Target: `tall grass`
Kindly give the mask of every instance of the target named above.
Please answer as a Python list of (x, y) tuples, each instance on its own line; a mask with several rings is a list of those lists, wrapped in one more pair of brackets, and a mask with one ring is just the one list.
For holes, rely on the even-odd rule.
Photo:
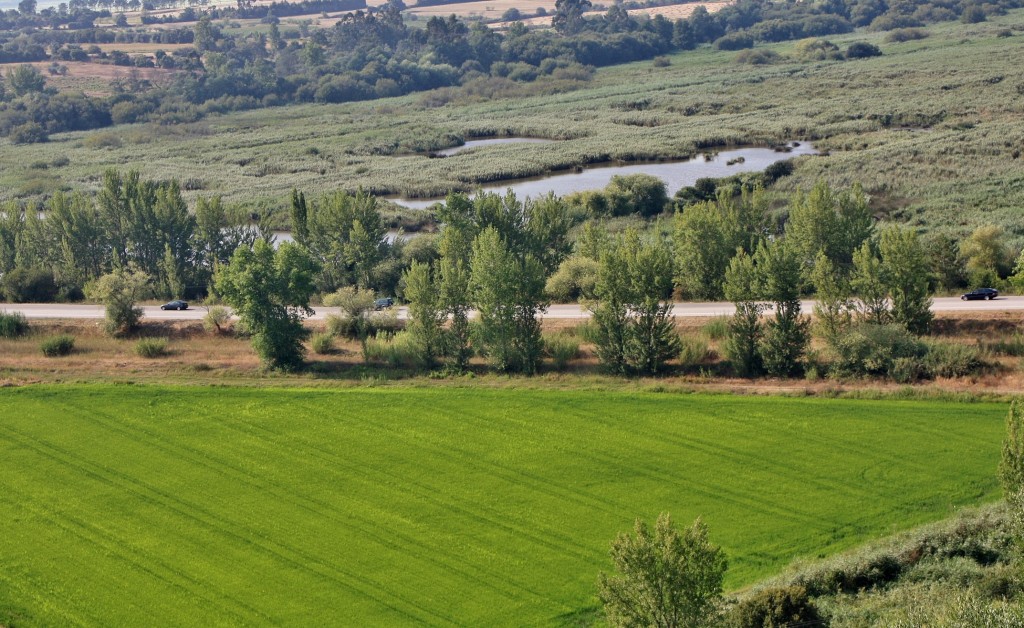
[(551, 359), (555, 369), (561, 371), (565, 370), (569, 363), (578, 357), (580, 352), (580, 343), (578, 339), (571, 335), (562, 333), (548, 335), (544, 337), (545, 352)]
[(26, 335), (30, 328), (28, 321), (24, 315), (18, 312), (10, 313), (4, 311), (0, 311), (0, 338), (6, 338), (11, 339), (20, 337)]
[(335, 337), (330, 333), (314, 333), (310, 339), (310, 346), (313, 352), (317, 354), (322, 355), (333, 353), (336, 349), (335, 344)]
[(681, 368), (685, 370), (696, 368), (711, 356), (706, 340), (698, 336), (680, 336), (680, 351), (678, 359)]
[(1007, 356), (1018, 357), (1024, 356), (1024, 335), (1017, 333), (1010, 337), (986, 342), (984, 345), (986, 350), (994, 354)]
[(414, 344), (412, 335), (407, 332), (398, 332), (389, 337), (383, 334), (377, 337), (368, 338), (363, 346), (363, 353), (364, 361), (368, 363), (380, 363), (392, 368), (415, 368), (419, 363), (419, 354)]
[(169, 354), (168, 347), (169, 340), (166, 338), (144, 338), (137, 341), (134, 347), (134, 351), (139, 357), (152, 358), (164, 357)]
[(705, 324), (702, 329), (703, 334), (709, 339), (715, 341), (719, 341), (725, 339), (729, 332), (729, 317), (725, 316), (720, 316), (714, 318)]

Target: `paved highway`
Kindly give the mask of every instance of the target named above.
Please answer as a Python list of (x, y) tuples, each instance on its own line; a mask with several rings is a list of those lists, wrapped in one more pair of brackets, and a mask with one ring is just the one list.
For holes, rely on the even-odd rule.
[[(76, 304), (0, 304), (0, 311), (20, 312), (30, 319), (103, 319), (103, 307), (98, 305)], [(991, 301), (962, 301), (956, 297), (935, 298), (932, 310), (938, 312), (995, 312), (1024, 311), (1024, 296), (998, 297)], [(674, 315), (678, 317), (704, 317), (733, 314), (734, 309), (730, 302), (681, 302), (674, 305)], [(157, 306), (143, 306), (145, 318), (149, 320), (201, 320), (206, 313), (206, 308), (200, 306), (181, 311), (163, 311)], [(575, 304), (551, 305), (544, 317), (552, 319), (576, 319), (589, 317), (589, 312)], [(339, 313), (337, 308), (317, 307), (312, 319), (321, 321), (326, 315)], [(802, 311), (811, 312), (814, 301), (802, 301)], [(396, 308), (400, 319), (407, 316), (407, 308)]]

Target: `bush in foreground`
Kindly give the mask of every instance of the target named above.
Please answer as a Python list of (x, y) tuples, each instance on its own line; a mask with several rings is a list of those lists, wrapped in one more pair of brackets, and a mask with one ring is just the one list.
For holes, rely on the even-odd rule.
[(212, 306), (203, 319), (203, 327), (208, 332), (225, 333), (229, 329), (231, 317), (231, 313), (229, 309), (223, 306)]
[(252, 335), (253, 347), (266, 366), (286, 370), (293, 370), (302, 367), (305, 349), (302, 342), (309, 332), (302, 326), (302, 319), (313, 313), (308, 303), (314, 291), (313, 278), (319, 268), (303, 247), (285, 242), (276, 250), (262, 238), (250, 249), (240, 246), (232, 256), (230, 264), (219, 268), (214, 278), (216, 290), (238, 314), (243, 325)]
[(18, 338), (28, 333), (29, 329), (29, 324), (26, 318), (20, 313), (8, 313), (4, 311), (0, 311), (0, 337), (5, 338)]
[(680, 532), (674, 528), (669, 515), (663, 512), (659, 517), (653, 531), (639, 518), (634, 527), (635, 537), (621, 533), (612, 545), (611, 556), (619, 575), (610, 577), (601, 572), (598, 583), (598, 593), (610, 623), (616, 626), (714, 626), (717, 622), (727, 562), (723, 550), (709, 541), (707, 526), (698, 518), (689, 529)]
[(801, 586), (787, 586), (761, 590), (742, 601), (730, 612), (728, 625), (737, 628), (762, 628), (770, 626), (817, 626), (825, 624), (820, 614), (810, 598), (806, 589)]
[(702, 338), (698, 336), (684, 336), (680, 338), (679, 364), (682, 369), (692, 369), (697, 367), (708, 358), (710, 353), (707, 342)]
[(420, 364), (420, 356), (417, 346), (409, 332), (400, 332), (390, 337), (381, 336), (367, 339), (363, 346), (363, 353), (364, 361), (368, 363), (373, 362), (383, 363), (391, 368), (406, 367), (411, 368)]
[(335, 352), (334, 337), (331, 333), (316, 333), (311, 336), (310, 345), (313, 352), (319, 355), (323, 355)]
[(154, 358), (166, 356), (168, 353), (168, 338), (145, 338), (138, 341), (134, 347), (134, 351), (139, 357), (148, 358)]
[(1010, 515), (1003, 504), (966, 512), (953, 519), (928, 525), (810, 565), (799, 565), (792, 571), (771, 580), (765, 585), (770, 587), (801, 586), (813, 597), (843, 593), (854, 593), (885, 587), (923, 561), (961, 557), (968, 558), (981, 565), (990, 565), (1009, 561), (1014, 551), (1014, 537), (1010, 523)]
[(7, 301), (15, 303), (52, 302), (57, 298), (59, 290), (53, 275), (51, 271), (39, 268), (32, 268), (16, 267), (5, 273), (0, 284), (0, 292)]
[(47, 357), (57, 357), (69, 355), (73, 351), (75, 342), (75, 337), (67, 334), (63, 334), (46, 339), (42, 342), (40, 346), (43, 355)]
[(843, 376), (867, 376), (871, 375), (894, 376), (900, 360), (912, 360), (917, 364), (926, 352), (925, 346), (915, 336), (899, 325), (881, 325), (865, 323), (853, 327), (845, 334), (836, 338), (830, 346), (836, 358), (832, 365), (833, 373)]
[(86, 285), (86, 296), (105, 305), (105, 330), (112, 335), (123, 334), (137, 329), (143, 315), (143, 309), (135, 305), (149, 289), (151, 278), (148, 274), (136, 268), (121, 268), (100, 277)]
[(976, 347), (962, 344), (939, 342), (926, 342), (927, 352), (924, 362), (924, 368), (929, 376), (949, 378), (962, 377), (978, 372), (985, 366)]

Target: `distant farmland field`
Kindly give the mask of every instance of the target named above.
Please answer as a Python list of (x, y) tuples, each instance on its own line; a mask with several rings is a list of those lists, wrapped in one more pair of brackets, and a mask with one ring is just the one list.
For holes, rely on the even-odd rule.
[[(634, 16), (642, 14), (652, 18), (657, 15), (661, 15), (672, 21), (688, 18), (698, 6), (704, 6), (709, 13), (714, 13), (731, 4), (735, 0), (728, 0), (719, 2), (693, 2), (627, 10), (629, 14)], [(521, 21), (529, 25), (551, 25), (552, 15), (526, 18)], [(510, 0), (511, 4), (507, 8), (514, 6), (521, 9), (525, 16), (535, 12), (537, 8), (529, 7), (524, 8), (522, 0)], [(495, 17), (494, 13), (500, 16), (503, 12), (485, 12), (479, 13), (485, 18)], [(589, 17), (603, 15), (606, 11), (588, 11), (585, 15)], [(493, 9), (494, 3), (490, 2), (468, 3), (474, 5), (483, 4)], [(512, 22), (501, 22), (494, 25), (498, 27), (507, 27)], [(427, 13), (426, 7), (419, 12)], [(445, 6), (467, 6), (465, 5), (441, 5)], [(417, 12), (417, 9), (413, 9), (409, 12)], [(545, 6), (543, 3), (537, 6)]]
[(997, 499), (995, 472), (1006, 409), (1003, 405), (527, 390), (413, 389), (322, 391), (71, 385), (0, 390), (0, 624), (193, 625), (252, 623), (376, 625), (423, 624), (507, 625), (550, 624), (594, 604), (594, 578), (610, 565), (606, 551), (615, 533), (667, 509), (681, 525), (703, 516), (730, 557), (729, 587), (736, 588), (775, 571), (795, 557), (832, 553), (867, 539), (949, 515), (954, 507)]

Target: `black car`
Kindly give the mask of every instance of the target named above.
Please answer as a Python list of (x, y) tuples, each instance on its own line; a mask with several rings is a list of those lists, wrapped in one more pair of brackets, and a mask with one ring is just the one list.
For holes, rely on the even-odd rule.
[(990, 300), (998, 297), (999, 292), (995, 289), (989, 288), (980, 288), (964, 294), (961, 297), (962, 300)]
[(182, 300), (174, 300), (160, 306), (162, 310), (188, 310), (188, 303)]
[(392, 298), (389, 297), (385, 298), (377, 299), (374, 304), (374, 310), (381, 310), (389, 308), (393, 306), (394, 302)]

